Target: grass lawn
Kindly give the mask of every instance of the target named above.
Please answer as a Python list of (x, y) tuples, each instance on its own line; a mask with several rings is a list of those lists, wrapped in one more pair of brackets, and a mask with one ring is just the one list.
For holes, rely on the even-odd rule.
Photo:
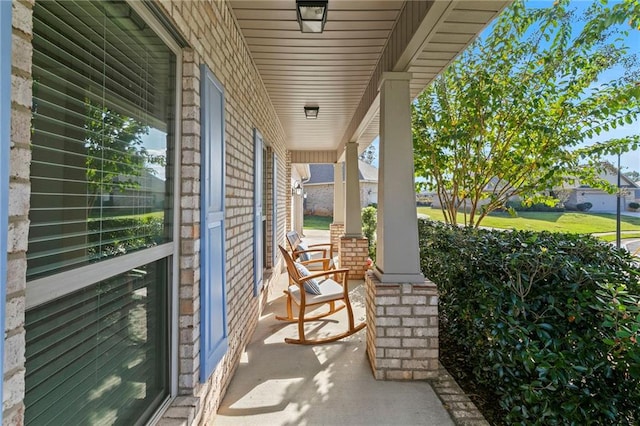
[[(629, 239), (635, 239), (640, 238), (640, 233), (638, 232), (634, 232), (629, 231), (625, 232), (621, 232), (621, 238), (622, 240)], [(610, 242), (615, 242), (616, 240), (616, 235), (614, 234), (608, 234), (606, 235), (600, 235), (599, 238), (605, 241)]]
[[(507, 213), (500, 212), (491, 214), (481, 222), (481, 226), (506, 229), (576, 233), (590, 234), (594, 233), (615, 232), (616, 228), (616, 216), (612, 214), (569, 212), (518, 212), (517, 217), (512, 217)], [(640, 218), (625, 216), (621, 216), (621, 231), (634, 231), (640, 233)], [(441, 210), (428, 207), (418, 207), (418, 213), (429, 215), (430, 219), (443, 221), (444, 217)], [(458, 213), (458, 222), (463, 223), (463, 215)], [(623, 238), (629, 236), (624, 234)]]
[(325, 230), (329, 230), (329, 227), (333, 220), (333, 218), (329, 216), (319, 216), (306, 215), (304, 218), (303, 227), (304, 229)]

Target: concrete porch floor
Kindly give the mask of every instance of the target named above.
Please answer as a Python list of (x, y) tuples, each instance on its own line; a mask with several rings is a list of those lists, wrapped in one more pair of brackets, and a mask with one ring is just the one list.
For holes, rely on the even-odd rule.
[[(269, 297), (252, 340), (242, 358), (217, 414), (207, 424), (218, 425), (454, 425), (453, 420), (428, 382), (402, 382), (376, 381), (373, 377), (366, 354), (366, 329), (350, 337), (334, 343), (314, 346), (287, 345), (283, 338), (297, 336), (296, 325), (276, 320), (275, 315), (285, 314), (285, 297), (281, 291), (288, 285), (286, 272), (270, 290)], [(307, 324), (307, 332), (322, 335), (344, 330), (346, 326), (346, 315), (344, 310), (332, 317)], [(356, 322), (365, 321), (364, 281), (351, 281), (350, 286)]]

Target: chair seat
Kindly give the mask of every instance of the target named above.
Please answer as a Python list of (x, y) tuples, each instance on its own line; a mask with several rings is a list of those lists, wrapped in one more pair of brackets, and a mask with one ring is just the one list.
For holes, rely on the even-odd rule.
[[(344, 297), (343, 289), (342, 285), (331, 279), (327, 279), (319, 281), (319, 286), (322, 294), (317, 295), (306, 292), (305, 298), (306, 300), (306, 305), (317, 304), (345, 298)], [(298, 285), (293, 285), (288, 288), (289, 293), (296, 303), (300, 305), (300, 289)]]

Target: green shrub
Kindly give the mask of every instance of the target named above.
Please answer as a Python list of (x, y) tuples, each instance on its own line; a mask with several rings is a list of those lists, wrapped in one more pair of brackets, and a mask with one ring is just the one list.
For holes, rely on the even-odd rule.
[(92, 219), (88, 220), (89, 240), (91, 244), (90, 254), (99, 258), (110, 257), (125, 254), (137, 250), (157, 245), (165, 242), (163, 215), (147, 214), (136, 216), (121, 216), (107, 217), (100, 219)]
[(593, 206), (592, 203), (588, 202), (584, 202), (586, 203), (580, 203), (576, 205), (577, 210), (583, 212), (589, 211), (592, 207)]
[(465, 349), (461, 354), (473, 368), (474, 380), (495, 390), (508, 424), (622, 424), (640, 424), (640, 347), (637, 342), (640, 326), (640, 274), (636, 264), (626, 251), (620, 251), (591, 237), (571, 234), (493, 231), (452, 227), (426, 220), (419, 220), (421, 267), (426, 276), (437, 284), (440, 295), (441, 324), (445, 332)]
[(640, 208), (640, 203), (635, 202), (631, 202), (628, 204), (629, 208), (630, 208), (635, 210)]
[(546, 212), (564, 212), (565, 208), (560, 205), (550, 206), (546, 204), (542, 203), (537, 203), (529, 205), (525, 205), (518, 201), (507, 201), (507, 208), (511, 208), (516, 211)]
[(363, 208), (361, 213), (362, 223), (362, 230), (363, 234), (368, 240), (368, 246), (369, 256), (375, 263), (376, 241), (377, 215), (377, 208), (371, 204), (370, 206)]

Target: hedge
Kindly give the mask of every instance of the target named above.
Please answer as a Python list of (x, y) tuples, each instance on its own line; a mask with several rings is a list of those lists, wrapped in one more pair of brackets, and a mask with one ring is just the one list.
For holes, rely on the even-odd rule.
[(536, 203), (529, 205), (525, 205), (519, 201), (508, 201), (506, 204), (507, 208), (511, 208), (516, 211), (535, 212), (564, 212), (565, 208), (560, 205), (552, 206), (542, 203)]
[(427, 220), (419, 220), (421, 267), (425, 275), (435, 282), (439, 288), (441, 326), (465, 351), (461, 355), (473, 370), (474, 380), (495, 390), (507, 424), (626, 424), (640, 424), (640, 347), (637, 342), (640, 326), (640, 291), (638, 266), (626, 251), (620, 251), (592, 237), (568, 234), (515, 231), (508, 232), (451, 227)]
[(135, 216), (118, 216), (92, 219), (88, 220), (89, 240), (92, 248), (90, 254), (100, 258), (111, 257), (128, 253), (137, 250), (161, 244), (166, 241), (163, 216), (151, 213)]

